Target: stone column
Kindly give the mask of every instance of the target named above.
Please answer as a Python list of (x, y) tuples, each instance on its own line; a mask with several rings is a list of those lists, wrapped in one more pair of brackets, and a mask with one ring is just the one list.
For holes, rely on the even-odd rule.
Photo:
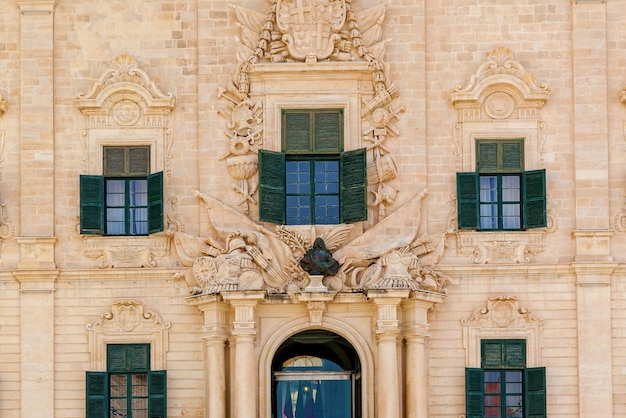
[(379, 290), (368, 290), (367, 295), (377, 306), (377, 318), (376, 335), (378, 339), (378, 351), (376, 369), (376, 397), (377, 411), (376, 418), (400, 418), (400, 407), (402, 400), (399, 385), (397, 337), (400, 333), (398, 315), (398, 307), (402, 301), (408, 297), (410, 292), (407, 288), (401, 290), (384, 289)]
[(611, 261), (610, 241), (612, 233), (611, 229), (609, 185), (608, 90), (607, 39), (607, 16), (606, 3), (602, 0), (574, 0), (572, 4), (572, 40), (573, 106), (574, 114), (573, 123), (575, 171), (576, 230), (573, 235), (576, 242), (576, 261)]
[(229, 326), (228, 321), (230, 308), (219, 296), (207, 295), (188, 299), (189, 303), (195, 306), (202, 311), (204, 315), (203, 338), (206, 344), (205, 363), (205, 381), (206, 389), (205, 418), (226, 418), (226, 393), (225, 344), (229, 335)]
[(233, 418), (257, 418), (257, 394), (259, 390), (258, 373), (258, 365), (255, 354), (255, 342), (256, 334), (255, 311), (256, 304), (265, 297), (265, 291), (239, 291), (223, 293), (223, 298), (233, 306), (235, 311), (235, 319), (233, 325), (233, 331), (235, 356), (232, 401), (234, 411)]
[(20, 25), (21, 29), (20, 48), (21, 89), (20, 112), (20, 229), (19, 234), (29, 240), (25, 243), (18, 239), (18, 244), (28, 246), (21, 250), (20, 268), (40, 268), (40, 262), (45, 269), (54, 264), (54, 242), (49, 239), (54, 236), (54, 85), (54, 51), (53, 32), (55, 0), (22, 0), (17, 2), (20, 12)]
[(14, 277), (20, 282), (20, 335), (21, 407), (21, 418), (30, 418), (53, 417), (54, 405), (54, 363), (55, 359), (54, 322), (54, 295), (57, 272), (50, 272), (46, 274), (39, 272), (26, 272), (14, 271)]
[(578, 353), (579, 417), (613, 418), (613, 395), (612, 384), (613, 380), (612, 347), (611, 292), (610, 288), (612, 272), (617, 265), (595, 264), (573, 265), (577, 280), (577, 313)]
[(406, 345), (406, 362), (405, 366), (406, 380), (404, 391), (405, 395), (406, 418), (426, 418), (428, 414), (428, 373), (429, 367), (426, 352), (426, 337), (430, 335), (427, 314), (428, 310), (432, 308), (435, 303), (439, 303), (443, 301), (444, 296), (422, 292), (414, 292), (409, 299), (402, 303), (403, 313), (402, 330)]

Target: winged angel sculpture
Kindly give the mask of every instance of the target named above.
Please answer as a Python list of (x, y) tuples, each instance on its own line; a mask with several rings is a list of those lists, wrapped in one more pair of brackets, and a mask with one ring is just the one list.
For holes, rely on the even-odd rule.
[(353, 231), (354, 225), (341, 224), (318, 237), (314, 226), (310, 226), (308, 233), (302, 233), (306, 228), (277, 225), (271, 230), (218, 200), (198, 191), (193, 193), (206, 204), (209, 221), (207, 237), (199, 237), (174, 231), (174, 241), (181, 263), (188, 268), (175, 276), (185, 278), (192, 294), (213, 294), (231, 290), (266, 290), (271, 293), (296, 293), (305, 288), (310, 282), (309, 276), (300, 263), (307, 252), (321, 241), (340, 267), (325, 277), (323, 283), (331, 291), (356, 292), (372, 288), (404, 288), (437, 292), (444, 292), (448, 279), (436, 266), (443, 253), (447, 232), (418, 236), (421, 201), (429, 190), (425, 190), (377, 224), (356, 238), (347, 242)]

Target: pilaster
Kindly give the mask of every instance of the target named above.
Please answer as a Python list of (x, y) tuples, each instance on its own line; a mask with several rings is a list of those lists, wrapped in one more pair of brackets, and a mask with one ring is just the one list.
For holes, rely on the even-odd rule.
[(55, 284), (58, 273), (54, 271), (17, 271), (12, 274), (20, 284), (20, 356), (21, 388), (21, 418), (32, 418), (51, 417), (54, 410), (54, 365), (55, 353), (54, 300)]
[[(609, 182), (608, 155), (609, 151), (608, 130), (607, 31), (606, 25), (607, 19), (606, 3), (602, 2), (572, 2), (572, 42), (573, 58), (572, 62), (574, 111), (573, 126), (575, 152), (574, 156), (576, 187), (576, 227), (580, 234), (575, 234), (577, 254), (577, 258), (594, 258), (599, 261), (609, 257), (607, 237), (590, 237), (590, 231), (607, 231), (611, 223), (609, 216)], [(602, 253), (589, 254), (589, 244), (593, 241), (600, 242)]]
[(573, 268), (576, 275), (578, 353), (579, 397), (579, 416), (584, 417), (591, 416), (601, 418), (613, 418), (612, 337), (611, 304), (611, 276), (616, 264), (598, 264), (574, 264)]
[(21, 28), (20, 43), (21, 94), (20, 107), (20, 190), (21, 194), (20, 211), (20, 234), (25, 237), (54, 237), (54, 88), (54, 44), (53, 40), (55, 0), (17, 1), (20, 12), (20, 24)]

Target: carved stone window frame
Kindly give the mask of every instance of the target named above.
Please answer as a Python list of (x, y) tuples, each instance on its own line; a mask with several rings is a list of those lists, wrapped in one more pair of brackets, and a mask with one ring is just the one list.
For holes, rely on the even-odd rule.
[[(170, 167), (172, 139), (169, 123), (169, 115), (175, 106), (175, 99), (172, 93), (163, 94), (146, 72), (139, 68), (135, 58), (124, 54), (115, 58), (112, 64), (92, 86), (87, 94), (79, 94), (75, 101), (75, 105), (86, 117), (86, 127), (81, 133), (81, 145), (83, 149), (84, 173), (92, 175), (103, 175), (103, 150), (105, 146), (150, 146), (150, 169), (152, 174), (163, 170), (166, 178), (172, 176)], [(169, 253), (169, 239), (164, 234), (145, 237), (131, 237), (83, 236), (83, 256), (99, 261), (99, 268), (126, 267), (157, 267), (156, 259), (162, 258)]]
[(142, 303), (134, 301), (120, 301), (113, 303), (111, 310), (101, 315), (97, 321), (86, 325), (89, 332), (89, 350), (91, 362), (91, 371), (107, 371), (107, 344), (132, 344), (145, 343), (150, 344), (151, 349), (150, 364), (151, 370), (166, 370), (166, 354), (168, 350), (169, 335), (168, 331), (171, 325), (169, 322), (163, 322), (161, 318), (157, 313), (145, 310)]
[[(363, 147), (360, 133), (362, 129), (361, 104), (363, 99), (371, 97), (372, 78), (367, 63), (321, 63), (313, 67), (307, 64), (293, 64), (278, 66), (270, 64), (256, 64), (250, 75), (250, 97), (261, 102), (264, 110), (263, 128), (264, 136), (263, 148), (276, 151), (281, 151), (282, 109), (309, 109), (336, 108), (344, 110), (344, 149), (348, 150)], [(303, 70), (307, 73), (307, 77), (302, 77)]]
[(543, 319), (536, 318), (529, 308), (519, 306), (518, 298), (510, 296), (499, 296), (488, 299), (486, 307), (476, 307), (469, 318), (461, 321), (463, 332), (463, 344), (466, 355), (466, 368), (481, 368), (481, 341), (487, 339), (526, 339), (526, 356), (527, 367), (537, 367), (542, 365), (541, 350), (543, 339)]
[[(450, 93), (450, 100), (457, 112), (457, 122), (454, 129), (453, 136), (457, 151), (457, 172), (476, 172), (476, 141), (486, 139), (522, 139), (524, 143), (524, 170), (532, 170), (544, 167), (543, 155), (546, 139), (546, 123), (540, 119), (540, 110), (549, 99), (550, 89), (546, 84), (537, 86), (534, 76), (526, 72), (523, 66), (515, 60), (512, 52), (504, 46), (498, 46), (488, 54), (486, 59), (464, 85), (459, 85)], [(527, 263), (532, 260), (531, 256), (545, 250), (545, 231), (555, 230), (557, 226), (554, 218), (548, 213), (549, 227), (542, 231), (457, 231), (457, 254), (465, 256), (472, 256), (476, 264), (493, 263)], [(456, 202), (453, 217), (456, 222)]]

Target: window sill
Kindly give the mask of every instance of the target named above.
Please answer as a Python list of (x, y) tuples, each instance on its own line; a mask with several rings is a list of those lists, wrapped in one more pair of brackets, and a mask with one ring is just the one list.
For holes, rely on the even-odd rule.
[(533, 230), (531, 231), (457, 231), (457, 254), (463, 256), (468, 256), (473, 257), (474, 264), (508, 264), (512, 263), (517, 264), (530, 263), (534, 255), (545, 251), (545, 238), (546, 232), (543, 230)]
[(94, 260), (99, 261), (98, 267), (103, 269), (120, 267), (127, 268), (143, 268), (158, 267), (158, 260), (163, 258), (169, 254), (169, 237), (164, 234), (157, 234), (148, 236), (83, 236), (83, 255)]

